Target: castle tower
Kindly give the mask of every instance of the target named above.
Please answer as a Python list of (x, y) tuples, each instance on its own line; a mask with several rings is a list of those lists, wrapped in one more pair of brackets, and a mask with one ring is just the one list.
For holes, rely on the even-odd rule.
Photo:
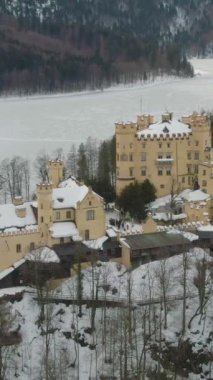
[(64, 164), (62, 160), (50, 160), (48, 164), (48, 173), (49, 181), (53, 184), (53, 188), (57, 188), (59, 184), (63, 179), (64, 169)]
[(124, 188), (135, 181), (134, 167), (135, 151), (135, 136), (137, 128), (136, 123), (129, 122), (125, 124), (123, 123), (115, 123), (116, 143), (116, 194), (120, 194), (123, 189)]
[(47, 245), (51, 246), (51, 239), (49, 231), (49, 229), (52, 225), (53, 216), (52, 203), (52, 197), (53, 185), (48, 183), (44, 184), (38, 184), (37, 187), (38, 210), (38, 224), (41, 236), (41, 244), (43, 245)]
[(143, 115), (137, 116), (137, 129), (140, 130), (146, 129), (150, 124), (154, 124), (154, 116), (149, 114), (147, 115)]
[(192, 131), (193, 141), (193, 145), (191, 148), (195, 153), (199, 152), (199, 161), (207, 160), (206, 159), (206, 149), (210, 147), (211, 145), (211, 125), (209, 116), (205, 114), (201, 115), (196, 113), (191, 114), (193, 115), (182, 117), (182, 121), (187, 124), (191, 125)]

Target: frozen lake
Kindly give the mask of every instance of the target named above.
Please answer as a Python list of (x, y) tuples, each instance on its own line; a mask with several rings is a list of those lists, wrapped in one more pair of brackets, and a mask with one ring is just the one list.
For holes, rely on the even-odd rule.
[(173, 112), (178, 117), (183, 114), (189, 113), (195, 110), (199, 112), (203, 109), (211, 111), (213, 107), (213, 59), (193, 59), (192, 63), (197, 73), (194, 78), (184, 79), (174, 79), (170, 78), (143, 86), (139, 84), (129, 87), (117, 87), (98, 92), (92, 92), (72, 94), (21, 98), (0, 98), (0, 159), (17, 155), (33, 160), (39, 151), (43, 149), (50, 153), (56, 148), (62, 147), (66, 152), (72, 143), (78, 144), (85, 141), (89, 135), (101, 139), (112, 137), (114, 130), (114, 122), (119, 121), (135, 121), (138, 114), (142, 113), (151, 113), (158, 116), (166, 110)]

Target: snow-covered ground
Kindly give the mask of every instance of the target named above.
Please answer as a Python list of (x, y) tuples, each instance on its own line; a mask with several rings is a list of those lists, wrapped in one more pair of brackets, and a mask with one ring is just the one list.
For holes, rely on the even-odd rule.
[(15, 155), (20, 155), (26, 158), (34, 159), (36, 154), (42, 149), (51, 152), (59, 147), (67, 151), (72, 143), (78, 144), (85, 141), (89, 136), (102, 139), (111, 137), (114, 132), (114, 123), (118, 121), (136, 120), (136, 116), (141, 113), (151, 113), (157, 116), (167, 110), (173, 112), (178, 117), (194, 110), (199, 111), (203, 109), (212, 111), (213, 75), (213, 59), (193, 59), (192, 63), (197, 74), (194, 78), (181, 79), (177, 78), (162, 78), (142, 86), (138, 83), (134, 85), (113, 87), (102, 91), (86, 92), (70, 94), (61, 94), (49, 96), (39, 96), (16, 98), (0, 98), (0, 160)]
[[(95, 318), (95, 331), (91, 334), (84, 330), (90, 326), (91, 320), (91, 308), (82, 307), (83, 316), (78, 318), (78, 308), (74, 305), (67, 306), (63, 304), (53, 305), (49, 304), (44, 311), (45, 316), (49, 314), (51, 322), (49, 326), (44, 320), (39, 326), (39, 307), (31, 294), (25, 294), (23, 300), (12, 304), (12, 311), (16, 314), (22, 336), (22, 343), (17, 347), (17, 351), (10, 358), (8, 373), (8, 379), (13, 380), (18, 377), (24, 380), (31, 380), (44, 379), (44, 365), (46, 337), (45, 332), (49, 328), (52, 332), (50, 334), (48, 364), (57, 375), (51, 379), (57, 378), (62, 380), (75, 379), (81, 380), (100, 379), (101, 374), (115, 376), (119, 380), (119, 365), (125, 366), (121, 345), (129, 327), (130, 309), (123, 307), (125, 301), (131, 299), (131, 303), (136, 306), (138, 302), (150, 299), (157, 299), (163, 296), (162, 282), (164, 277), (166, 297), (170, 299), (167, 303), (167, 328), (164, 328), (164, 306), (157, 304), (145, 307), (138, 306), (130, 311), (133, 325), (132, 336), (134, 342), (132, 346), (127, 343), (127, 364), (128, 370), (136, 365), (136, 357), (140, 357), (144, 344), (143, 337), (147, 336), (145, 364), (146, 368), (156, 368), (159, 364), (151, 358), (150, 352), (153, 345), (161, 340), (161, 349), (168, 344), (171, 348), (176, 347), (180, 341), (182, 326), (182, 314), (183, 300), (172, 300), (174, 296), (182, 296), (184, 279), (183, 263), (186, 263), (186, 294), (196, 297), (186, 299), (186, 331), (181, 341), (189, 341), (193, 348), (193, 353), (212, 353), (212, 332), (213, 322), (212, 281), (209, 270), (206, 271), (206, 295), (211, 290), (211, 295), (204, 307), (204, 314), (194, 318), (189, 329), (188, 324), (199, 305), (198, 290), (195, 284), (195, 279), (198, 274), (198, 262), (201, 266), (204, 259), (208, 266), (212, 265), (212, 258), (202, 250), (197, 248), (192, 250), (185, 256), (181, 255), (170, 258), (164, 261), (150, 263), (139, 267), (131, 272), (127, 272), (125, 268), (115, 263), (102, 263), (93, 270), (89, 268), (83, 271), (83, 297), (90, 297), (96, 286), (92, 286), (92, 277), (98, 286), (99, 297), (105, 297), (110, 299), (119, 300), (123, 303), (120, 308), (97, 308)], [(185, 379), (193, 380), (212, 379), (213, 370), (207, 359), (207, 363), (202, 365), (202, 374), (189, 373), (187, 377), (177, 376), (176, 380)], [(64, 282), (55, 292), (58, 296), (64, 294), (76, 297), (77, 279), (75, 277)], [(75, 342), (78, 337), (82, 340), (83, 346)], [(147, 334), (150, 328), (153, 333)], [(76, 362), (74, 367), (75, 356), (77, 356)], [(160, 329), (160, 320), (162, 324)]]

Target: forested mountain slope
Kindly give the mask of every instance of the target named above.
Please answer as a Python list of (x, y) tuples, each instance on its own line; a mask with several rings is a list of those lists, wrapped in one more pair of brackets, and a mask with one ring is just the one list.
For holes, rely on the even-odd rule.
[(88, 85), (94, 87), (99, 87), (113, 82), (132, 81), (138, 78), (146, 79), (149, 72), (165, 72), (191, 76), (192, 71), (185, 58), (185, 52), (204, 54), (211, 46), (213, 31), (212, 25), (213, 5), (212, 0), (168, 0), (164, 1), (146, 0), (36, 0), (0, 0), (0, 91), (8, 91), (17, 89), (25, 91), (48, 91), (84, 88)]

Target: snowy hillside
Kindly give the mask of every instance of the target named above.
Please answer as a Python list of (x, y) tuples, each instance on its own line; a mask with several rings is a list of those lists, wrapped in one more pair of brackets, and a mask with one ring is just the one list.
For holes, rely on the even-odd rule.
[[(19, 345), (8, 348), (12, 351), (7, 360), (7, 379), (14, 380), (17, 376), (23, 380), (51, 379), (126, 379), (157, 379), (160, 372), (164, 379), (213, 379), (213, 338), (212, 334), (213, 316), (212, 284), (213, 278), (212, 267), (213, 261), (209, 254), (201, 249), (194, 249), (187, 253), (161, 261), (147, 264), (129, 272), (123, 267), (115, 263), (101, 263), (82, 271), (81, 275), (66, 281), (53, 292), (43, 291), (43, 298), (56, 298), (57, 304), (48, 303), (43, 307), (35, 299), (35, 295), (26, 293), (22, 301), (11, 304), (12, 313), (16, 316), (16, 326), (19, 322), (22, 341)], [(79, 300), (72, 305), (68, 303), (70, 298)], [(86, 298), (89, 306), (85, 305)], [(60, 302), (63, 298), (65, 303)]]

